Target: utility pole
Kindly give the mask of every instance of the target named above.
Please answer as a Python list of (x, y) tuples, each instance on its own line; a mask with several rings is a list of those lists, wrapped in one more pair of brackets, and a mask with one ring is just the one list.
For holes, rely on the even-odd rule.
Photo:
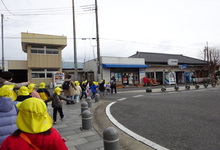
[(75, 27), (76, 29), (75, 24), (75, 11), (74, 4), (74, 0), (72, 0), (72, 6), (73, 20), (73, 42), (74, 56), (74, 80), (77, 81), (78, 79), (78, 69), (77, 60), (77, 56), (76, 41), (76, 32)]
[(207, 53), (206, 51), (207, 56), (207, 60), (209, 63), (209, 55), (208, 46), (208, 42), (206, 42), (207, 45), (206, 48)]
[(101, 76), (100, 65), (100, 50), (99, 37), (99, 33), (98, 18), (98, 11), (97, 0), (95, 0), (95, 9), (96, 23), (96, 34), (97, 48), (97, 81), (101, 80)]
[(3, 34), (4, 36), (3, 31), (3, 17), (4, 17), (2, 13), (1, 15), (1, 30), (2, 36), (1, 34), (2, 40), (2, 72), (6, 71), (5, 70), (4, 59), (4, 39), (3, 41), (4, 37)]

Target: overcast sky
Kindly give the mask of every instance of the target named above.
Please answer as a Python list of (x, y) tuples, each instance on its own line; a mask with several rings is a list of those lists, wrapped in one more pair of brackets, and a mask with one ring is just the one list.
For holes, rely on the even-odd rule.
[[(174, 54), (182, 54), (187, 56), (201, 59), (201, 53), (208, 42), (209, 47), (220, 47), (220, 28), (220, 0), (131, 0), (98, 0), (98, 6), (99, 30), (101, 56), (110, 56), (127, 57), (136, 53), (136, 51), (145, 52), (152, 52)], [(4, 15), (3, 23), (4, 33), (4, 46), (5, 60), (26, 60), (26, 53), (23, 53), (21, 46), (21, 32), (57, 35), (62, 35), (67, 36), (67, 42), (68, 46), (63, 50), (63, 61), (73, 61), (74, 55), (73, 45), (72, 0), (1, 0), (0, 5), (0, 13)], [(96, 38), (96, 26), (94, 9), (94, 0), (75, 0), (77, 51), (77, 57), (79, 62), (81, 62), (92, 59), (96, 56), (96, 41), (89, 38)], [(87, 40), (82, 40), (82, 38), (88, 38)], [(91, 11), (86, 10), (91, 7)]]

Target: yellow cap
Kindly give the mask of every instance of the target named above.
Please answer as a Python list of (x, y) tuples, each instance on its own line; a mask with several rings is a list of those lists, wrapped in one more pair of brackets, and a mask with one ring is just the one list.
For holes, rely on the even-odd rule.
[(15, 85), (3, 85), (0, 89), (0, 97), (7, 97), (12, 98), (13, 94), (14, 90), (13, 92), (14, 86)]
[(94, 85), (99, 85), (99, 83), (94, 81), (93, 82)]
[(74, 83), (77, 87), (78, 86), (81, 84), (77, 81), (74, 81)]
[(43, 82), (41, 82), (39, 86), (39, 88), (45, 88), (46, 84)]
[(22, 95), (24, 96), (29, 95), (29, 92), (27, 87), (25, 86), (21, 86), (18, 91), (18, 94), (19, 96)]
[(29, 93), (33, 92), (34, 88), (35, 88), (36, 84), (32, 83), (28, 85), (28, 87)]
[(61, 91), (63, 91), (61, 88), (57, 87), (54, 89), (54, 93), (57, 93), (55, 94), (60, 95), (61, 93)]
[(16, 121), (17, 127), (21, 130), (28, 133), (39, 133), (44, 132), (51, 128), (52, 126), (52, 120), (49, 114), (48, 114), (46, 106), (44, 102), (40, 99), (33, 97), (25, 100), (24, 101), (17, 104), (16, 105), (18, 108), (19, 109), (18, 114)]

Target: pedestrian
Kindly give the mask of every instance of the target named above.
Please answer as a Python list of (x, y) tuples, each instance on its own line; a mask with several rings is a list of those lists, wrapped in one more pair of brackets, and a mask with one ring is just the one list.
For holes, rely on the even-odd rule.
[(37, 91), (40, 96), (42, 100), (47, 100), (50, 96), (50, 92), (47, 90), (46, 85), (44, 82), (41, 82), (39, 87)]
[(16, 104), (16, 102), (12, 101), (11, 96), (12, 96), (12, 92), (14, 87), (14, 85), (3, 85), (0, 89), (0, 124), (0, 148), (4, 139), (14, 132), (16, 129), (17, 131), (16, 120), (17, 114), (17, 110), (15, 106)]
[(22, 86), (26, 86), (30, 84), (31, 83), (30, 81), (26, 82), (16, 83), (12, 82), (13, 78), (14, 78), (14, 74), (11, 72), (5, 71), (7, 72), (3, 72), (1, 73), (0, 82), (0, 87), (2, 87), (4, 85), (9, 85), (13, 84), (14, 86), (14, 88), (12, 96), (12, 100), (16, 100), (17, 99), (17, 95), (15, 91), (17, 89), (21, 87)]
[(111, 86), (110, 82), (107, 82), (106, 85), (106, 94), (109, 95), (111, 91)]
[(114, 76), (111, 78), (110, 84), (111, 84), (110, 88), (111, 86), (111, 93), (112, 95), (114, 90), (115, 94), (117, 93), (116, 84), (116, 80)]
[(80, 86), (80, 83), (77, 81), (74, 82), (75, 86), (76, 89), (73, 91), (74, 95), (74, 99), (77, 104), (79, 101), (79, 95), (81, 94), (82, 90)]
[(87, 96), (86, 91), (87, 84), (88, 82), (83, 81), (81, 85), (82, 92), (81, 93), (80, 99), (81, 101), (84, 95), (86, 100)]
[(32, 83), (28, 85), (28, 90), (31, 96), (34, 97), (41, 99), (41, 98), (39, 94), (36, 90), (36, 84)]
[(99, 82), (99, 86), (100, 96), (102, 95), (103, 97), (105, 93), (105, 80), (101, 80), (100, 84)]
[(64, 116), (62, 106), (62, 101), (60, 100), (63, 100), (71, 102), (73, 100), (69, 99), (68, 99), (61, 95), (61, 93), (62, 89), (58, 87), (57, 86), (54, 90), (54, 92), (47, 101), (46, 99), (45, 102), (46, 104), (51, 101), (52, 101), (53, 113), (53, 120), (54, 122), (52, 123), (56, 124), (57, 118), (57, 112), (59, 113), (61, 120), (65, 117)]
[(20, 102), (25, 100), (25, 99), (33, 97), (29, 94), (28, 88), (25, 86), (23, 86), (19, 88), (18, 92), (18, 96), (16, 100), (16, 101), (20, 101)]
[(11, 72), (5, 71), (7, 72), (2, 72), (0, 78), (0, 87), (2, 87), (4, 85), (9, 85), (13, 84), (14, 85), (14, 89), (17, 89), (21, 87), (22, 86), (26, 86), (31, 83), (30, 81), (26, 82), (17, 83), (11, 82), (13, 80), (14, 76), (15, 75)]
[(88, 80), (85, 80), (86, 84), (87, 82), (86, 90), (87, 98), (89, 96), (90, 92), (90, 84)]
[(22, 102), (21, 102), (16, 105), (19, 109), (18, 114), (16, 121), (16, 122), (18, 129), (4, 140), (0, 148), (0, 150), (53, 150), (68, 150), (64, 140), (59, 133), (55, 128), (52, 128), (52, 120), (49, 114), (48, 114), (46, 106), (44, 102), (40, 99), (34, 97), (26, 99)]
[(95, 97), (96, 92), (97, 94), (97, 90), (98, 86), (96, 82), (92, 82), (94, 83), (90, 86), (89, 90), (90, 88), (92, 93), (91, 99), (94, 99)]
[(66, 104), (66, 105), (71, 104), (75, 104), (74, 101), (74, 96), (73, 98), (74, 92), (73, 94), (74, 90), (76, 90), (75, 86), (71, 78), (73, 77), (70, 75), (68, 75), (66, 79), (64, 81), (61, 87), (62, 87), (64, 94), (66, 97), (67, 98), (73, 100), (71, 102), (67, 101)]
[(196, 83), (196, 79), (194, 74), (193, 73), (191, 77), (192, 79), (193, 85), (197, 84)]

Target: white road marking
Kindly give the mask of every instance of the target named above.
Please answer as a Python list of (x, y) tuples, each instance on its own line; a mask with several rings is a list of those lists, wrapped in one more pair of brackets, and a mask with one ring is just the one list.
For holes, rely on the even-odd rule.
[(128, 98), (122, 98), (117, 100), (118, 101), (122, 101)]
[(137, 96), (132, 96), (135, 97), (142, 97), (144, 95), (135, 95)]
[(170, 150), (157, 144), (137, 134), (133, 132), (127, 128), (125, 127), (121, 124), (111, 115), (110, 111), (110, 107), (117, 102), (113, 102), (109, 104), (106, 108), (106, 114), (110, 121), (120, 129), (124, 132), (136, 139), (138, 141), (140, 141), (145, 144), (157, 150)]

